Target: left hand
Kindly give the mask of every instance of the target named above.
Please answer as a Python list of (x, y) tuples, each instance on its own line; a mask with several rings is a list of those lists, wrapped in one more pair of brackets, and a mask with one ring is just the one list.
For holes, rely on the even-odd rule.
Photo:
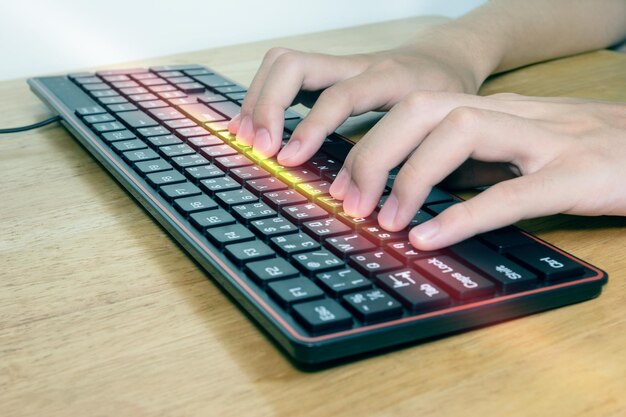
[(412, 229), (409, 235), (412, 245), (423, 250), (432, 250), (453, 244), (477, 234), (508, 225), (523, 219), (559, 213), (583, 215), (626, 215), (626, 104), (567, 98), (526, 97), (514, 94), (501, 94), (485, 97), (451, 93), (418, 92), (410, 95), (394, 107), (353, 147), (330, 191), (333, 196), (343, 200), (345, 213), (357, 217), (366, 217), (374, 210), (384, 188), (388, 172), (408, 157), (397, 176), (391, 193), (378, 215), (379, 224), (387, 230), (396, 231), (405, 228), (422, 204), (431, 189), (469, 159), (491, 163), (496, 162), (511, 164), (516, 174), (484, 191), (472, 199), (452, 206), (433, 219)]

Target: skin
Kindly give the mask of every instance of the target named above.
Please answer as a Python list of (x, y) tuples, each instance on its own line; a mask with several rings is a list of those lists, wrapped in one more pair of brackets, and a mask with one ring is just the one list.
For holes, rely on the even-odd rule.
[[(375, 53), (344, 56), (304, 53), (276, 47), (267, 53), (243, 102), (241, 114), (230, 122), (229, 129), (240, 140), (266, 156), (277, 155), (281, 165), (300, 166), (314, 154), (325, 138), (350, 116), (373, 110), (389, 111), (352, 149), (329, 192), (343, 201), (345, 213), (362, 218), (372, 213), (382, 192), (388, 172), (405, 160), (390, 195), (377, 216), (384, 229), (395, 231), (405, 228), (433, 186), (448, 178), (448, 184), (466, 187), (498, 183), (469, 201), (452, 206), (432, 220), (410, 230), (411, 244), (425, 250), (440, 248), (485, 231), (511, 224), (521, 219), (559, 213), (586, 215), (626, 215), (626, 104), (573, 99), (526, 97), (508, 94), (480, 98), (474, 95), (488, 75), (540, 61), (606, 47), (626, 37), (626, 0), (566, 0), (538, 1), (494, 0), (454, 21), (421, 30), (414, 39), (399, 48)], [(302, 95), (301, 91), (319, 93), (318, 98), (285, 147), (280, 149), (284, 110)]]

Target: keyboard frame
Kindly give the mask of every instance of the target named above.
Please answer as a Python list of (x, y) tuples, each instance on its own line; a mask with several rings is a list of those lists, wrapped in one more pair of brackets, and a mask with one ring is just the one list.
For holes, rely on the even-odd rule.
[[(524, 234), (588, 268), (587, 272), (581, 277), (544, 287), (432, 311), (327, 334), (312, 335), (292, 317), (282, 312), (282, 308), (218, 248), (199, 232), (96, 134), (74, 113), (75, 108), (90, 104), (74, 103), (78, 99), (84, 98), (96, 102), (65, 76), (31, 78), (27, 81), (32, 90), (45, 104), (62, 117), (62, 124), (92, 156), (96, 159), (187, 252), (216, 281), (259, 323), (298, 364), (322, 364), (388, 348), (397, 347), (483, 326), (590, 299), (598, 296), (607, 280), (607, 274), (600, 269), (567, 253), (528, 233)], [(352, 143), (342, 137), (348, 150)]]

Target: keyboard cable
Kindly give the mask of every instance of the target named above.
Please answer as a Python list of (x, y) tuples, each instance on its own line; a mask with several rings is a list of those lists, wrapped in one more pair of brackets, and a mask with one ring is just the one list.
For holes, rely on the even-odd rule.
[(62, 116), (56, 115), (49, 118), (39, 122), (29, 125), (18, 127), (12, 128), (0, 129), (0, 134), (5, 134), (21, 132), (39, 128), (48, 125), (62, 120)]

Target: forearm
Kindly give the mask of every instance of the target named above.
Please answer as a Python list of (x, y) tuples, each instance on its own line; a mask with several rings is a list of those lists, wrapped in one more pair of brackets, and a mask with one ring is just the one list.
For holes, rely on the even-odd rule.
[(470, 65), (479, 85), (491, 74), (546, 60), (607, 47), (618, 42), (626, 37), (626, 0), (493, 0), (457, 19), (431, 28), (417, 35), (416, 42), (422, 45), (432, 39), (432, 49), (440, 48), (440, 54), (452, 54), (466, 65)]

